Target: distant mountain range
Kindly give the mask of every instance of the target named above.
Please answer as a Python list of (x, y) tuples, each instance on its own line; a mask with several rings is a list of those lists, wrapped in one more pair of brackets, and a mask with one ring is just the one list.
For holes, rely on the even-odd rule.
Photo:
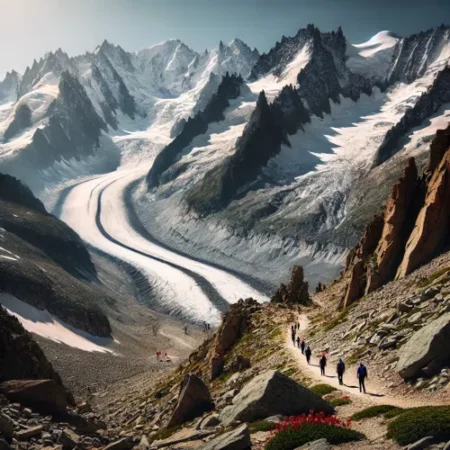
[(72, 58), (60, 49), (33, 63), (22, 75), (11, 71), (0, 84), (0, 171), (22, 178), (44, 200), (48, 188), (80, 177), (109, 172), (121, 167), (148, 167), (148, 175), (130, 197), (142, 222), (169, 245), (211, 261), (238, 266), (244, 272), (269, 272), (259, 276), (275, 283), (291, 264), (303, 264), (312, 283), (321, 279), (328, 282), (342, 267), (343, 256), (358, 240), (373, 215), (378, 213), (410, 156), (415, 156), (419, 172), (423, 170), (430, 141), (438, 129), (447, 127), (450, 101), (450, 28), (444, 26), (403, 38), (385, 30), (363, 44), (349, 44), (342, 29), (324, 33), (310, 24), (293, 37), (283, 37), (264, 55), (237, 39), (209, 52), (198, 53), (178, 40), (170, 40), (132, 54), (106, 41), (92, 52)]

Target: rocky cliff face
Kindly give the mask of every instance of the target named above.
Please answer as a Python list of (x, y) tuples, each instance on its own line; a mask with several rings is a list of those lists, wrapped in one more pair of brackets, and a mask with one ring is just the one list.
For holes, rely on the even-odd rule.
[(26, 158), (27, 164), (32, 165), (35, 169), (48, 167), (56, 161), (63, 159), (69, 160), (73, 158), (78, 159), (92, 154), (99, 145), (99, 140), (102, 130), (106, 130), (106, 125), (96, 112), (83, 87), (78, 80), (67, 71), (62, 73), (59, 85), (59, 95), (50, 108), (50, 117), (47, 126), (37, 129), (32, 138), (32, 143), (22, 150), (22, 158)]
[[(387, 203), (383, 219), (375, 219), (372, 223), (356, 248), (348, 255), (345, 276), (349, 279), (347, 289), (341, 303), (342, 306), (348, 306), (361, 296), (366, 295), (389, 281), (402, 278), (429, 261), (449, 246), (450, 211), (448, 207), (450, 200), (450, 166), (449, 128), (439, 131), (430, 146), (430, 155), (428, 167), (423, 177), (419, 178), (414, 158), (410, 158), (403, 176), (394, 187), (393, 191)], [(378, 224), (375, 228), (380, 231), (373, 233), (368, 231), (374, 228), (374, 224)], [(367, 245), (369, 240), (372, 245)]]
[(412, 108), (407, 109), (401, 120), (393, 127), (388, 131), (383, 141), (376, 154), (374, 161), (375, 166), (379, 165), (390, 158), (401, 149), (402, 139), (405, 139), (410, 131), (415, 127), (419, 126), (426, 119), (430, 117), (444, 104), (450, 102), (450, 68), (445, 67), (436, 77), (431, 87), (419, 99)]
[(388, 83), (391, 85), (399, 81), (409, 83), (424, 74), (428, 68), (437, 58), (442, 50), (443, 45), (448, 42), (449, 34), (449, 26), (442, 26), (419, 33), (402, 39), (394, 52), (392, 63), (387, 79)]
[(190, 116), (184, 124), (182, 129), (172, 142), (159, 153), (154, 162), (147, 176), (147, 184), (150, 189), (156, 187), (160, 184), (163, 173), (166, 180), (174, 176), (170, 173), (164, 174), (175, 162), (177, 158), (184, 148), (188, 146), (196, 136), (205, 133), (210, 123), (223, 120), (223, 112), (229, 105), (229, 100), (237, 98), (240, 94), (240, 87), (244, 80), (238, 75), (230, 75), (227, 73), (222, 79), (217, 91), (212, 97), (206, 106), (204, 110), (196, 114), (192, 119)]
[(8, 314), (4, 308), (0, 304), (0, 382), (9, 380), (28, 379), (53, 379), (57, 384), (62, 385), (59, 375), (53, 370), (52, 366), (36, 342), (32, 338), (30, 334), (25, 330), (16, 318)]
[(100, 308), (101, 303), (114, 301), (102, 292), (98, 285), (96, 270), (88, 252), (78, 235), (66, 225), (46, 212), (41, 202), (34, 197), (30, 191), (17, 180), (9, 176), (0, 175), (0, 222), (2, 241), (0, 264), (0, 291), (7, 293), (41, 310), (47, 310), (65, 322), (77, 328), (98, 336), (109, 336), (111, 331), (109, 321)]
[(198, 184), (192, 188), (186, 197), (188, 205), (201, 215), (205, 215), (216, 212), (226, 207), (238, 195), (261, 186), (258, 179), (269, 160), (279, 154), (282, 145), (291, 146), (288, 136), (293, 135), (315, 116), (323, 118), (323, 114), (330, 114), (331, 110), (330, 101), (340, 104), (340, 96), (347, 97), (356, 102), (362, 93), (370, 95), (372, 91), (372, 82), (360, 75), (354, 74), (345, 66), (346, 41), (341, 28), (336, 32), (322, 33), (311, 24), (305, 29), (300, 30), (293, 38), (285, 38), (266, 54), (262, 55), (252, 71), (251, 79), (270, 73), (276, 76), (282, 74), (298, 53), (308, 47), (309, 59), (297, 76), (298, 90), (290, 85), (284, 87), (269, 106), (265, 92), (260, 93), (255, 109), (235, 147), (235, 153), (221, 165), (210, 170)]
[(299, 266), (294, 266), (291, 274), (291, 278), (288, 284), (286, 285), (282, 283), (270, 301), (276, 303), (281, 303), (290, 305), (297, 304), (307, 306), (311, 304), (311, 298), (308, 291), (308, 284), (305, 280), (303, 267)]

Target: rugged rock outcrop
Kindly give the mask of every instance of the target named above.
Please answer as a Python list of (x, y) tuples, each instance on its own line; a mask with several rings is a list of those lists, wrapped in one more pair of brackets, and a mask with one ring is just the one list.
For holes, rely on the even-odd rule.
[(57, 385), (62, 386), (61, 380), (59, 376), (53, 369), (51, 365), (37, 343), (33, 340), (31, 336), (22, 326), (16, 318), (7, 313), (5, 309), (0, 306), (0, 382), (11, 380), (30, 379), (52, 379)]
[(282, 283), (271, 300), (271, 302), (278, 303), (293, 304), (310, 305), (312, 301), (308, 291), (308, 283), (304, 279), (304, 271), (302, 266), (294, 266), (292, 269), (291, 278), (290, 282), (286, 285)]
[(252, 422), (279, 414), (286, 416), (303, 414), (301, 413), (307, 413), (311, 410), (318, 412), (322, 411), (328, 414), (334, 413), (334, 409), (328, 402), (280, 372), (269, 370), (259, 375), (246, 384), (241, 391), (233, 400), (233, 404), (223, 409), (220, 415), (221, 422), (228, 425), (237, 420), (245, 422)]
[(438, 254), (449, 243), (450, 210), (449, 206), (450, 202), (450, 151), (447, 151), (428, 183), (424, 205), (420, 211), (414, 228), (407, 242), (403, 259), (398, 269), (396, 277), (401, 278), (408, 274)]
[(0, 383), (0, 393), (10, 400), (32, 408), (43, 413), (63, 413), (69, 405), (69, 401), (70, 397), (61, 385), (57, 384), (54, 380), (11, 380)]
[(266, 54), (262, 55), (252, 71), (251, 79), (264, 74), (271, 73), (275, 76), (281, 76), (289, 64), (302, 52), (308, 61), (297, 76), (299, 89), (286, 85), (270, 105), (264, 92), (260, 93), (256, 107), (235, 147), (235, 153), (226, 159), (223, 164), (210, 170), (187, 194), (186, 199), (188, 206), (202, 216), (217, 212), (227, 207), (236, 196), (260, 186), (258, 177), (271, 158), (280, 153), (282, 145), (291, 146), (288, 136), (294, 134), (311, 120), (311, 115), (322, 116), (331, 112), (330, 100), (339, 104), (341, 95), (356, 101), (362, 93), (372, 94), (372, 83), (363, 77), (352, 73), (345, 65), (346, 41), (341, 29), (336, 32), (322, 33), (311, 24), (291, 38), (285, 38)]
[(208, 358), (210, 369), (210, 379), (213, 380), (222, 374), (224, 367), (226, 353), (230, 350), (233, 346), (248, 330), (251, 315), (260, 309), (260, 306), (256, 300), (250, 298), (245, 300), (240, 300), (231, 306), (224, 316), (222, 323), (215, 336), (209, 352)]
[(405, 379), (414, 378), (420, 375), (422, 369), (428, 367), (428, 374), (438, 373), (442, 367), (450, 361), (450, 314), (447, 313), (427, 325), (415, 333), (409, 341), (400, 349), (399, 360), (396, 367), (396, 371)]
[(202, 380), (195, 375), (191, 374), (186, 375), (182, 383), (178, 402), (166, 427), (169, 428), (180, 425), (202, 415), (206, 412), (211, 410), (214, 408), (214, 404), (211, 398), (208, 388)]
[(70, 72), (64, 71), (61, 76), (59, 87), (59, 95), (48, 109), (49, 117), (48, 124), (36, 130), (30, 144), (22, 150), (22, 156), (24, 163), (35, 169), (45, 168), (62, 159), (70, 160), (71, 158), (80, 159), (84, 156), (91, 155), (98, 147), (101, 133), (106, 130), (106, 125), (97, 113), (83, 86)]
[(366, 294), (371, 292), (394, 278), (399, 264), (405, 248), (406, 241), (413, 227), (417, 214), (417, 204), (419, 203), (421, 195), (417, 169), (414, 159), (410, 158), (407, 166), (405, 170), (404, 175), (394, 187), (391, 197), (388, 199), (385, 212), (383, 229), (379, 243), (374, 254), (374, 262), (368, 273), (367, 281)]
[(348, 253), (346, 263), (345, 276), (349, 278), (349, 282), (343, 298), (341, 300), (340, 307), (345, 307), (349, 306), (363, 295), (365, 290), (367, 265), (369, 257), (374, 251), (379, 241), (382, 232), (383, 224), (383, 220), (382, 216), (376, 215), (369, 224), (358, 245)]

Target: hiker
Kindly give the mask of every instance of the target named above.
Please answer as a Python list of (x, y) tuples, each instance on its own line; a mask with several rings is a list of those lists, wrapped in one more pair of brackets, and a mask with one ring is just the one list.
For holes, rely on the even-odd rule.
[(301, 340), (299, 336), (298, 335), (296, 339), (297, 345), (297, 347), (300, 348), (300, 340)]
[(343, 377), (345, 370), (345, 365), (341, 357), (339, 360), (337, 366), (337, 373), (340, 386), (341, 385), (343, 385)]
[(325, 369), (327, 362), (326, 354), (324, 353), (323, 353), (319, 363), (321, 372), (321, 375), (325, 375)]
[(304, 352), (306, 357), (307, 363), (310, 364), (311, 356), (312, 352), (310, 347), (309, 344), (306, 348), (305, 352)]
[(301, 344), (301, 353), (304, 354), (305, 352), (305, 348), (306, 344), (304, 339), (302, 339)]
[(291, 336), (294, 347), (295, 345), (296, 336), (296, 332), (293, 326), (291, 329)]
[(184, 332), (187, 336), (189, 333), (188, 332), (188, 328), (186, 324), (184, 327)]
[(368, 374), (367, 369), (363, 363), (361, 361), (360, 365), (357, 370), (357, 377), (359, 381), (359, 386), (360, 392), (362, 392), (366, 393), (365, 383), (365, 379), (368, 378)]
[(300, 330), (300, 322), (297, 323), (298, 326), (298, 330)]

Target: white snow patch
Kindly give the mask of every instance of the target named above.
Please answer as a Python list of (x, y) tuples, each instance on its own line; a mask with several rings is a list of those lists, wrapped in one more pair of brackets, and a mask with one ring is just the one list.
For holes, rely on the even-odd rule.
[(93, 336), (83, 331), (74, 328), (69, 325), (64, 323), (55, 317), (46, 310), (40, 310), (24, 302), (9, 294), (0, 293), (0, 302), (6, 309), (11, 314), (17, 318), (27, 331), (58, 343), (62, 343), (74, 348), (89, 352), (115, 353), (106, 346), (112, 343), (113, 338), (102, 338)]

